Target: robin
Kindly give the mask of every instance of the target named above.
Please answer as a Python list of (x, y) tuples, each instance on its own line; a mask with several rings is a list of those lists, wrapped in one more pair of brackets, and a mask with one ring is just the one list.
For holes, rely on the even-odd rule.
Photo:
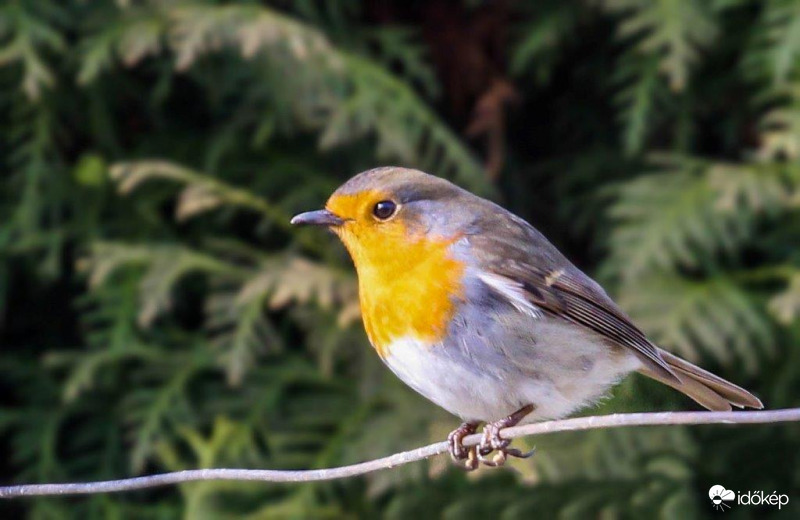
[[(360, 305), (367, 337), (379, 356), (398, 377), (422, 395), (463, 420), (463, 424), (448, 436), (451, 457), (473, 470), (480, 464), (502, 465), (508, 456), (526, 457), (531, 455), (510, 447), (499, 433), (503, 428), (525, 422), (561, 418), (601, 398), (612, 385), (634, 370), (679, 390), (709, 410), (731, 410), (731, 406), (763, 408), (761, 401), (749, 392), (656, 346), (607, 295), (603, 288), (566, 259), (537, 229), (516, 215), (445, 180), (417, 170), (383, 166), (357, 175), (333, 192), (324, 209), (298, 214), (291, 224), (325, 226), (338, 235), (352, 257), (358, 276)], [(485, 422), (480, 446), (466, 449), (461, 441)]]

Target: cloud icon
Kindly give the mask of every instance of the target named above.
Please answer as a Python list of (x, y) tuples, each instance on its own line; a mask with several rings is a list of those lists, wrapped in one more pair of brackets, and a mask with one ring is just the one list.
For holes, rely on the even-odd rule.
[(721, 485), (714, 485), (709, 490), (709, 497), (712, 501), (715, 509), (720, 509), (729, 508), (731, 507), (723, 502), (726, 502), (735, 500), (736, 496), (734, 491), (728, 490)]

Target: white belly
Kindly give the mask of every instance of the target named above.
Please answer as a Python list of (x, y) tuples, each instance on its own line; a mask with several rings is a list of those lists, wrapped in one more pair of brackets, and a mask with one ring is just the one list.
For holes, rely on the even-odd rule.
[(493, 339), (476, 337), (455, 339), (446, 344), (427, 346), (415, 339), (407, 337), (394, 341), (388, 349), (384, 361), (397, 376), (416, 391), (443, 408), (466, 421), (493, 421), (504, 417), (529, 404), (536, 408), (523, 422), (562, 417), (600, 398), (619, 378), (640, 366), (638, 358), (626, 352), (614, 351), (591, 334), (557, 320), (539, 319), (530, 336), (537, 339), (526, 342), (524, 338), (489, 343)]

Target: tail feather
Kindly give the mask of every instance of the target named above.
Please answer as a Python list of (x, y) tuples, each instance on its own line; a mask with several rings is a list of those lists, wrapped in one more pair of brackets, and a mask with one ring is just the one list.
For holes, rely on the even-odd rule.
[(660, 355), (678, 377), (680, 381), (665, 377), (661, 373), (646, 366), (640, 370), (640, 372), (673, 388), (685, 394), (709, 410), (718, 411), (731, 411), (731, 405), (761, 409), (763, 405), (759, 399), (746, 390), (690, 363), (668, 352), (660, 350)]

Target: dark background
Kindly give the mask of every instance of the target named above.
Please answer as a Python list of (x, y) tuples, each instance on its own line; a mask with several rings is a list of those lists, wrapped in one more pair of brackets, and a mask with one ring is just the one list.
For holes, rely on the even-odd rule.
[[(0, 457), (3, 483), (95, 480), (198, 467), (317, 468), (364, 460), (442, 439), (458, 422), (396, 381), (368, 346), (359, 320), (354, 272), (335, 237), (288, 227), (292, 213), (319, 207), (335, 187), (356, 172), (387, 163), (421, 168), (489, 197), (531, 221), (582, 268), (598, 279), (659, 344), (755, 392), (769, 409), (800, 405), (800, 4), (797, 0), (397, 1), (100, 1), (12, 0), (0, 4)], [(535, 458), (467, 476), (441, 458), (355, 479), (315, 484), (205, 483), (116, 495), (0, 502), (7, 515), (37, 518), (298, 518), (307, 517), (468, 518), (712, 516), (709, 487), (787, 493), (791, 504), (782, 510), (734, 505), (725, 517), (800, 515), (800, 431), (796, 425), (645, 428), (567, 434), (517, 441), (539, 449)], [(632, 375), (590, 413), (696, 409), (695, 403), (669, 389)]]

